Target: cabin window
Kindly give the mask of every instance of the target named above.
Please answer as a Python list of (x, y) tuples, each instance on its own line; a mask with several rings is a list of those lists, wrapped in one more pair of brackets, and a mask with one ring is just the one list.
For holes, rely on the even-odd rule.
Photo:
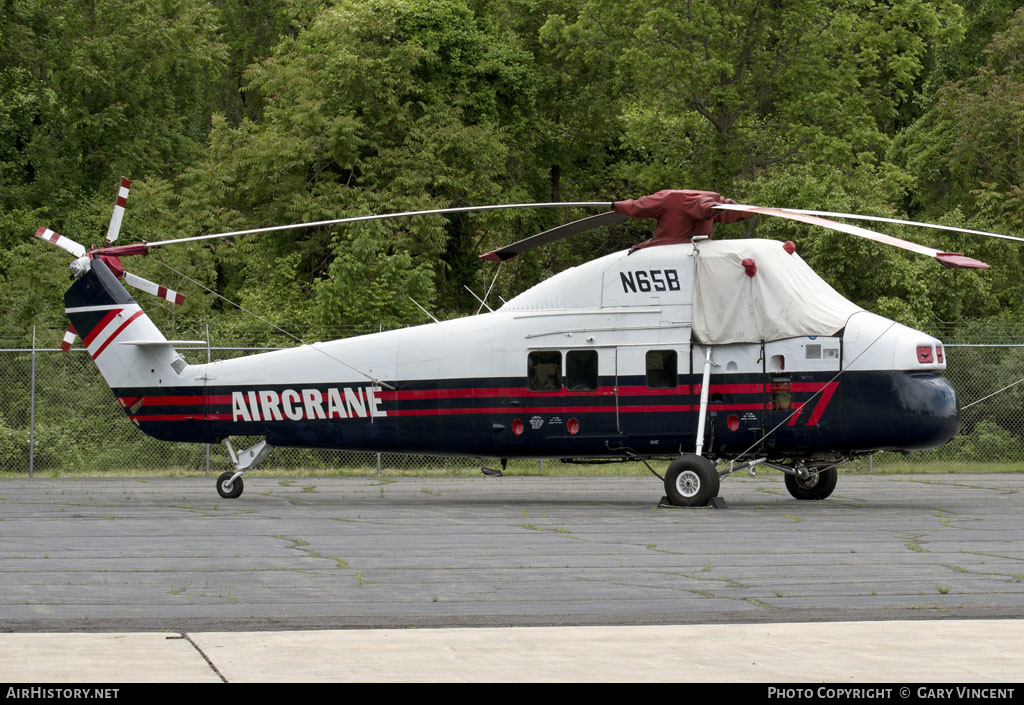
[(566, 388), (571, 391), (595, 391), (598, 387), (598, 355), (596, 350), (574, 350), (566, 353)]
[(561, 387), (561, 353), (557, 351), (535, 351), (528, 354), (528, 387), (530, 391), (559, 391)]
[(673, 388), (677, 386), (677, 353), (673, 350), (654, 350), (646, 352), (646, 381), (648, 388), (655, 389)]

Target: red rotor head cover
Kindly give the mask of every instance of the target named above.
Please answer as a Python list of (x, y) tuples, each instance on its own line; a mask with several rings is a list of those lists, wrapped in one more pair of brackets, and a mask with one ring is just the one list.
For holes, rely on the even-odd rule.
[(755, 213), (736, 210), (723, 210), (712, 208), (717, 204), (735, 204), (735, 202), (714, 192), (691, 190), (664, 190), (642, 198), (613, 202), (613, 209), (618, 213), (636, 218), (654, 218), (658, 221), (653, 238), (632, 248), (634, 250), (645, 247), (666, 244), (689, 243), (694, 236), (710, 235), (714, 223), (730, 223), (752, 217)]

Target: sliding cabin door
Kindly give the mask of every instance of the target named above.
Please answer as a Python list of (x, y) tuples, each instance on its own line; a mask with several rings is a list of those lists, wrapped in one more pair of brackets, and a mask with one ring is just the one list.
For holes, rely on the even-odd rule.
[(680, 445), (692, 437), (690, 409), (695, 402), (688, 382), (690, 349), (689, 343), (681, 344), (620, 345), (617, 350), (616, 389), (617, 423), (623, 445), (642, 455), (679, 453)]

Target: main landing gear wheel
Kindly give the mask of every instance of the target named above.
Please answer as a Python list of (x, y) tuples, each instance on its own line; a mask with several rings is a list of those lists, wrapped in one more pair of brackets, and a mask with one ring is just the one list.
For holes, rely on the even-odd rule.
[(705, 506), (719, 493), (720, 479), (713, 463), (704, 457), (695, 455), (684, 455), (672, 462), (667, 470), (664, 482), (668, 500), (674, 506)]
[(830, 496), (837, 485), (838, 474), (837, 469), (833, 467), (807, 476), (802, 478), (794, 475), (785, 474), (785, 482), (787, 489), (793, 497), (799, 500), (821, 500)]
[(242, 494), (244, 487), (242, 476), (238, 477), (231, 481), (235, 474), (233, 471), (227, 471), (220, 475), (217, 480), (217, 490), (221, 497), (228, 499), (233, 499), (238, 497)]

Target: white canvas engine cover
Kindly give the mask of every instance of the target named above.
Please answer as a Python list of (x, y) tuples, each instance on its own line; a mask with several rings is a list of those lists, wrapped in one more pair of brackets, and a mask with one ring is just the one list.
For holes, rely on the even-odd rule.
[[(694, 332), (699, 341), (709, 344), (752, 343), (796, 337), (834, 335), (844, 327), (848, 318), (862, 309), (844, 298), (816, 274), (795, 252), (791, 254), (784, 249), (783, 243), (769, 240), (701, 241), (695, 249)], [(743, 263), (746, 258), (754, 261), (756, 272), (750, 277)]]

